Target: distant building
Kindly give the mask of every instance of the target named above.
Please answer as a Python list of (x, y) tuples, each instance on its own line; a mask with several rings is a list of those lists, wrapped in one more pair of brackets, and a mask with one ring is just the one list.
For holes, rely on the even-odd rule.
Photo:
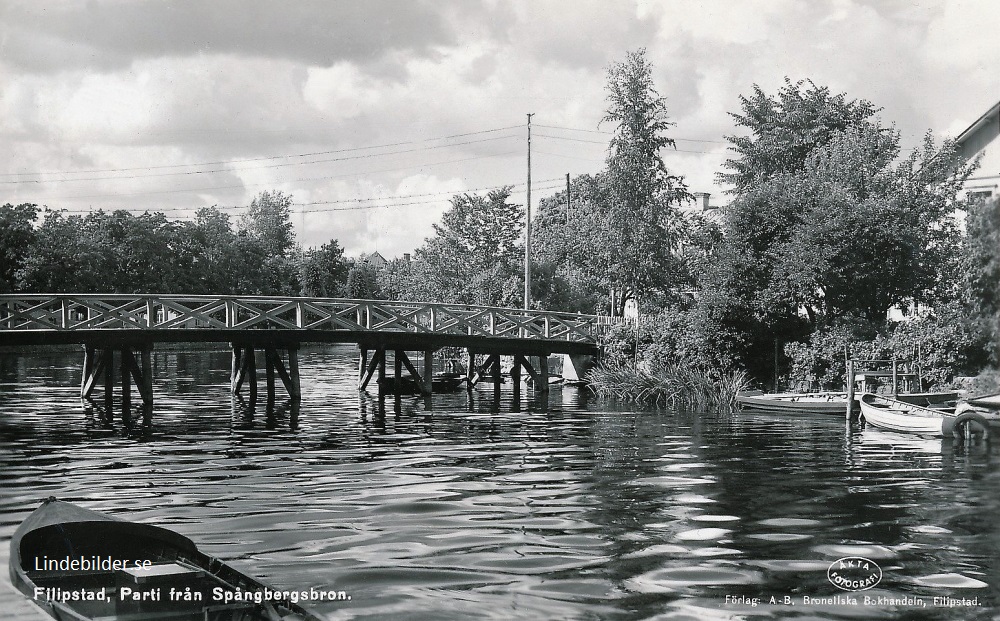
[(680, 206), (679, 211), (683, 214), (698, 214), (708, 220), (717, 224), (722, 224), (722, 218), (720, 206), (711, 204), (711, 194), (707, 192), (697, 192), (693, 193), (695, 200), (693, 203), (688, 203)]
[(985, 200), (993, 199), (1000, 195), (1000, 140), (996, 140), (1000, 135), (1000, 102), (998, 102), (956, 138), (956, 143), (960, 152), (965, 158), (970, 159), (982, 153), (981, 167), (966, 183), (964, 189), (966, 198)]
[(389, 262), (378, 252), (376, 251), (366, 255), (361, 255), (359, 258), (359, 262), (364, 263), (368, 263), (377, 270), (386, 266)]

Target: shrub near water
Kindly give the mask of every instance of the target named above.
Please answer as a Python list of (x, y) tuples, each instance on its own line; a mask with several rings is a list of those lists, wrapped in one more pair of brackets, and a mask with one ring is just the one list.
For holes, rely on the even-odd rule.
[(610, 362), (597, 367), (589, 373), (591, 387), (598, 395), (636, 403), (664, 406), (674, 409), (732, 411), (737, 393), (747, 388), (749, 384), (748, 376), (742, 371), (721, 374), (717, 377), (693, 367), (671, 364), (654, 371), (631, 367), (619, 362)]

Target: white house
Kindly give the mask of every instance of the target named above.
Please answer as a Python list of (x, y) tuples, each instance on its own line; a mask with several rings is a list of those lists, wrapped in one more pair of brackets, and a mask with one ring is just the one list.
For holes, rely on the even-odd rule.
[(987, 200), (1000, 196), (1000, 140), (996, 140), (1000, 135), (1000, 102), (998, 102), (956, 138), (957, 146), (964, 157), (971, 159), (982, 152), (981, 167), (967, 182), (964, 189), (968, 198)]

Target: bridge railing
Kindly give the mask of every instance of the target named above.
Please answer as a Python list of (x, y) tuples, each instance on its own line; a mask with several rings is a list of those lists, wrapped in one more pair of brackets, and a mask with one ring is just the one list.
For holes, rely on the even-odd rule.
[(18, 295), (0, 295), (0, 331), (57, 331), (94, 330), (261, 329), (421, 332), (441, 334), (594, 342), (617, 320), (604, 316), (454, 304), (318, 298), (254, 296), (52, 294)]

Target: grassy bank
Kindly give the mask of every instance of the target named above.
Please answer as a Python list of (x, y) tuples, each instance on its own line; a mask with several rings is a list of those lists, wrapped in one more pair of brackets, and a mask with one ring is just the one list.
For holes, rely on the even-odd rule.
[(749, 387), (749, 380), (745, 373), (737, 372), (714, 377), (700, 370), (678, 365), (665, 367), (653, 372), (618, 364), (605, 364), (592, 369), (588, 376), (593, 390), (600, 396), (646, 405), (656, 405), (675, 409), (732, 411), (737, 393)]

